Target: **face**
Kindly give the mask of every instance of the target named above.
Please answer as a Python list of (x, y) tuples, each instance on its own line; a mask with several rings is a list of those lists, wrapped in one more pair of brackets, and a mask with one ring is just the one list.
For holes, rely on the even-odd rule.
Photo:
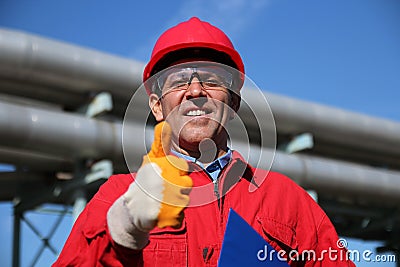
[[(166, 120), (171, 126), (173, 133), (172, 145), (175, 150), (190, 154), (198, 152), (200, 142), (207, 139), (211, 139), (217, 148), (222, 149), (226, 148), (227, 138), (227, 133), (225, 128), (229, 120), (233, 118), (238, 108), (238, 97), (233, 97), (227, 88), (230, 85), (224, 84), (228, 80), (222, 70), (215, 68), (188, 68), (180, 66), (172, 69), (163, 76), (159, 84), (162, 89), (162, 95), (160, 98), (155, 94), (150, 95), (150, 105), (157, 121)], [(221, 75), (224, 75), (224, 81), (221, 83)]]

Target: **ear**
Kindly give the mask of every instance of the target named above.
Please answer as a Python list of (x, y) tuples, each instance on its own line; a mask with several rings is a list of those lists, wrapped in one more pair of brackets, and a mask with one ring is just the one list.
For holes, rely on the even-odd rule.
[(154, 93), (149, 96), (149, 105), (152, 112), (156, 120), (157, 121), (159, 122), (164, 120), (164, 116), (163, 116), (161, 99)]
[(231, 96), (231, 101), (230, 99), (231, 104), (231, 108), (232, 108), (231, 112), (230, 119), (234, 119), (235, 115), (238, 111), (240, 107), (240, 105), (241, 99), (240, 94), (236, 93), (232, 93)]

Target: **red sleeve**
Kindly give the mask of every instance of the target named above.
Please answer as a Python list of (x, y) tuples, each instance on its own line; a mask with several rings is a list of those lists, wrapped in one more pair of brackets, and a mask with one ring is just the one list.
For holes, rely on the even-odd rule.
[(93, 198), (88, 204), (75, 223), (62, 251), (57, 260), (53, 265), (54, 267), (63, 266), (123, 266), (142, 266), (142, 252), (133, 250), (120, 246), (113, 241), (109, 233), (107, 225), (106, 217), (108, 210), (114, 201), (126, 191), (129, 185), (133, 180), (131, 175), (115, 175), (110, 178), (99, 190)]
[(324, 215), (317, 229), (317, 243), (315, 251), (315, 258), (310, 261), (305, 265), (308, 267), (315, 267), (319, 266), (328, 267), (355, 267), (355, 264), (349, 259), (349, 255), (347, 249), (341, 245), (339, 241), (340, 241), (335, 229), (328, 217), (324, 213)]

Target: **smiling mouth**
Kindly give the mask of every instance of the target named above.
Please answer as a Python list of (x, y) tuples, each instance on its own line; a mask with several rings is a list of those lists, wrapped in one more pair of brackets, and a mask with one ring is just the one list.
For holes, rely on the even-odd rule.
[(208, 112), (204, 110), (192, 110), (188, 111), (185, 115), (188, 116), (203, 116), (210, 113), (211, 112)]

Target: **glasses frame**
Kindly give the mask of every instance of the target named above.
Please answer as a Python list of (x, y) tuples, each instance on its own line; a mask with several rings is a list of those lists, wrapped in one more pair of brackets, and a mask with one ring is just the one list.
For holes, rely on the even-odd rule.
[[(156, 79), (156, 89), (158, 96), (164, 97), (166, 94), (182, 92), (186, 92), (190, 87), (193, 82), (193, 79), (196, 78), (198, 83), (201, 85), (202, 89), (208, 92), (217, 91), (223, 91), (227, 92), (231, 90), (233, 86), (234, 81), (234, 77), (231, 71), (224, 65), (219, 63), (207, 62), (192, 62), (188, 63), (184, 63), (172, 66), (158, 73)], [(189, 72), (190, 76), (185, 77), (186, 81), (170, 88), (167, 90), (164, 88), (168, 79), (174, 74), (178, 73), (181, 72)], [(215, 84), (215, 79), (213, 85), (208, 86), (207, 81), (204, 77), (221, 77), (221, 81)], [(207, 73), (211, 73), (208, 76)]]

